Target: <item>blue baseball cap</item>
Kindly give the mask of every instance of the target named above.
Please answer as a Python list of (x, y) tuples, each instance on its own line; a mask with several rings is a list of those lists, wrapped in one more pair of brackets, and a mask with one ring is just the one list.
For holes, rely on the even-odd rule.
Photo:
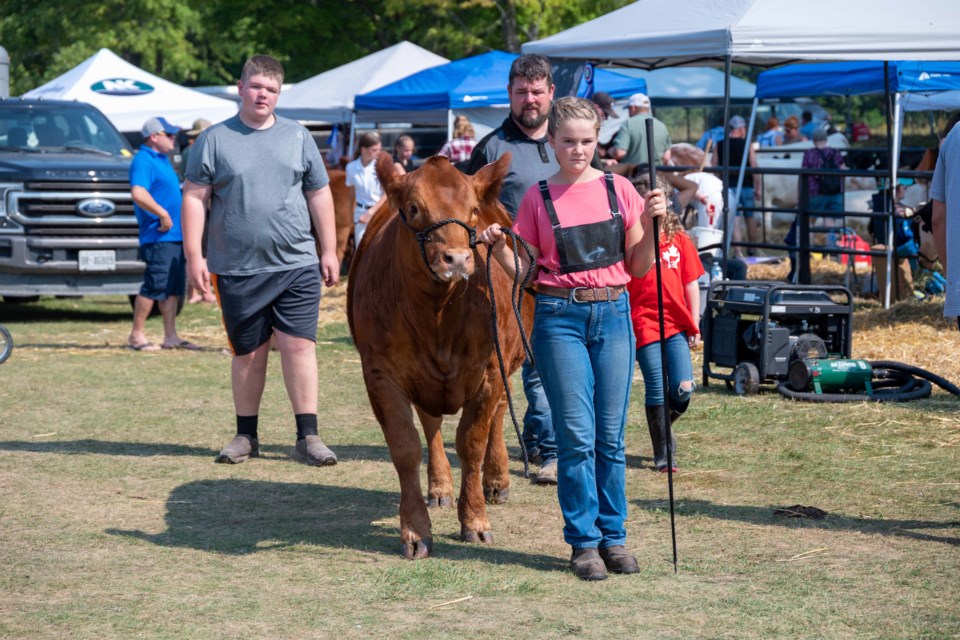
[(170, 124), (167, 120), (162, 117), (152, 117), (146, 121), (142, 128), (141, 133), (144, 138), (148, 137), (153, 134), (163, 132), (172, 135), (176, 134), (180, 131), (180, 127)]

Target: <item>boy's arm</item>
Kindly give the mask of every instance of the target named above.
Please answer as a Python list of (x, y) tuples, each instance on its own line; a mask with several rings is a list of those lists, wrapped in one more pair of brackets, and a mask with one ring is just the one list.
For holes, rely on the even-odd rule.
[(317, 235), (320, 245), (320, 266), (324, 284), (329, 287), (339, 283), (340, 267), (336, 252), (336, 228), (334, 207), (332, 195), (329, 184), (319, 189), (304, 191), (312, 223)]

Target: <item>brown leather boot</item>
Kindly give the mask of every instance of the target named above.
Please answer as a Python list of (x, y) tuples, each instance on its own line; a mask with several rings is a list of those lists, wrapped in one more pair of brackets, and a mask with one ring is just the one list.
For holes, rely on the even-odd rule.
[(623, 545), (614, 545), (612, 546), (599, 549), (599, 555), (609, 571), (620, 574), (631, 574), (639, 572), (639, 568), (636, 558), (626, 550)]
[(596, 548), (581, 548), (579, 549), (573, 549), (570, 564), (572, 570), (577, 577), (583, 580), (594, 581), (607, 579), (607, 574), (605, 565)]

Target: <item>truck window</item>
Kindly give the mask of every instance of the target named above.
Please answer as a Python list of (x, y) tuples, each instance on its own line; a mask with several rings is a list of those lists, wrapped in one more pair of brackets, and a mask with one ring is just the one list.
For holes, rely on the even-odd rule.
[(0, 104), (0, 146), (33, 149), (38, 151), (81, 152), (85, 149), (91, 149), (115, 155), (130, 155), (130, 149), (126, 141), (100, 112), (88, 107), (78, 108), (76, 104), (66, 108), (53, 105), (27, 109), (16, 109)]

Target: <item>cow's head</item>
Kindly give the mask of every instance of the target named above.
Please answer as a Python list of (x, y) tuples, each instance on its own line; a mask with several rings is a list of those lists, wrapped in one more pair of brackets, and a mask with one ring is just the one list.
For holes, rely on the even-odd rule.
[(377, 173), (392, 208), (399, 211), (408, 228), (400, 228), (400, 234), (408, 233), (413, 246), (435, 278), (444, 282), (469, 279), (475, 269), (474, 248), (471, 244), (474, 229), (477, 233), (495, 221), (508, 227), (510, 220), (498, 199), (500, 188), (509, 166), (510, 156), (506, 154), (496, 162), (486, 166), (473, 176), (467, 176), (455, 168), (445, 157), (431, 157), (417, 170), (405, 175), (398, 175), (390, 156), (382, 153), (377, 162)]

